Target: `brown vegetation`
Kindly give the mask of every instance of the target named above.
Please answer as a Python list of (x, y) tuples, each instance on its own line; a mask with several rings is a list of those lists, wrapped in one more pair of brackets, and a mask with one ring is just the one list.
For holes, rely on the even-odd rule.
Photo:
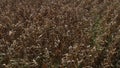
[(120, 0), (0, 0), (0, 68), (120, 68)]

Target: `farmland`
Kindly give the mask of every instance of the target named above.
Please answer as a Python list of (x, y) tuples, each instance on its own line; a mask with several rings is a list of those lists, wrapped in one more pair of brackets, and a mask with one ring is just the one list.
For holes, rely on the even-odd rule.
[(0, 0), (0, 68), (120, 68), (120, 0)]

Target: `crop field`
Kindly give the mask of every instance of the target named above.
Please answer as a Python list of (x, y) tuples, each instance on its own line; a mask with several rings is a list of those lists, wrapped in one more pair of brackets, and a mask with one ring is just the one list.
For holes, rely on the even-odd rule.
[(120, 0), (0, 0), (0, 68), (120, 68)]

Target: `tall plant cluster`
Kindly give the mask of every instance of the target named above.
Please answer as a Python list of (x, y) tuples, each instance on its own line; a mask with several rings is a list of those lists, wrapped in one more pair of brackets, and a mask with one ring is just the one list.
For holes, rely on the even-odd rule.
[(120, 35), (120, 1), (118, 0), (0, 0), (0, 68), (120, 68)]

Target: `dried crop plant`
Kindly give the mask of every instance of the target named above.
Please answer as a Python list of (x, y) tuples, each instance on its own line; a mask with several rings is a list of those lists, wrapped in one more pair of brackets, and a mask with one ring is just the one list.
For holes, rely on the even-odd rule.
[(0, 68), (120, 68), (120, 45), (120, 12), (120, 7), (119, 0), (33, 0), (0, 0)]

